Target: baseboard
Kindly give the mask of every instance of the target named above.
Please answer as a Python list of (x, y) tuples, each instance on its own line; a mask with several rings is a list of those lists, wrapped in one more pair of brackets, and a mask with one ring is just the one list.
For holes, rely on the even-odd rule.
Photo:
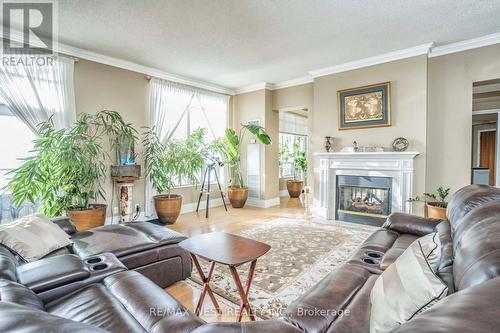
[(286, 197), (290, 197), (289, 196), (288, 190), (281, 190), (279, 193), (280, 198)]
[(256, 198), (252, 197), (249, 197), (247, 201), (247, 205), (262, 208), (266, 208), (276, 206), (280, 204), (280, 198), (278, 197), (273, 198), (266, 200)]
[[(181, 208), (181, 214), (189, 213), (196, 211), (197, 202), (183, 204)], [(113, 218), (110, 216), (106, 218), (105, 224), (120, 224), (120, 216), (116, 214)], [(156, 218), (156, 214), (153, 216), (145, 216), (145, 212), (140, 212), (138, 216), (135, 220), (138, 221), (143, 221), (151, 219)], [(215, 199), (211, 199), (209, 206), (211, 208), (223, 205), (222, 198), (217, 198)], [(206, 204), (206, 200), (200, 202), (200, 210), (205, 210)]]

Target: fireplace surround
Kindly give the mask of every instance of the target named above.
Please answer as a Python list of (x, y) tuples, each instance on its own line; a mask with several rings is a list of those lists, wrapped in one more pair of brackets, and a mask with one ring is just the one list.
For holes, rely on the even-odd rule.
[(319, 168), (315, 169), (319, 176), (319, 188), (313, 204), (313, 214), (318, 217), (330, 220), (338, 220), (379, 226), (383, 223), (384, 217), (393, 212), (400, 212), (411, 213), (411, 205), (406, 201), (412, 196), (414, 159), (419, 152), (338, 152), (336, 153), (314, 153), (315, 157), (319, 159)]

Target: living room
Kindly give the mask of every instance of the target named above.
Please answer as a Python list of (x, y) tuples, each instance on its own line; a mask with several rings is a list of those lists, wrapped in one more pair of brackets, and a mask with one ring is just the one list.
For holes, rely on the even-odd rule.
[(437, 332), (495, 332), (499, 326), (500, 246), (500, 152), (498, 143), (500, 104), (500, 3), (496, 1), (294, 1), (69, 0), (3, 1), (2, 6), (2, 60), (0, 71), (0, 332)]

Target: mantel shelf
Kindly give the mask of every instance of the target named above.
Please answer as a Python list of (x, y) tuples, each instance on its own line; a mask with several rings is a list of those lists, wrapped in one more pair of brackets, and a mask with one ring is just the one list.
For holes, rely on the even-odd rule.
[(360, 157), (365, 158), (378, 158), (376, 157), (385, 158), (413, 158), (420, 154), (419, 152), (411, 151), (397, 152), (389, 151), (384, 152), (317, 152), (312, 154), (315, 156), (327, 158), (356, 158)]

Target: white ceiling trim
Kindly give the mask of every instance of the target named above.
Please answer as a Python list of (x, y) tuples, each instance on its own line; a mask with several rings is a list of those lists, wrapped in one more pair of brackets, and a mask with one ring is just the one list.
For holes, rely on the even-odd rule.
[(284, 81), (273, 84), (272, 83), (272, 88), (271, 90), (283, 89), (284, 88), (290, 87), (311, 83), (315, 80), (310, 76), (305, 76), (298, 78)]
[[(155, 68), (142, 65), (132, 62), (79, 48), (61, 43), (57, 43), (57, 52), (67, 55), (100, 63), (140, 73), (150, 76), (192, 86), (195, 87), (219, 93), (231, 95), (235, 94), (234, 90), (207, 82), (195, 80), (170, 73)], [(22, 43), (23, 41), (23, 35), (18, 31), (10, 31), (10, 40)], [(36, 42), (34, 46), (45, 46), (40, 42)], [(5, 39), (5, 34), (1, 36)]]
[(500, 33), (496, 33), (488, 35), (458, 42), (432, 48), (429, 54), (430, 58), (464, 51), (500, 43)]
[(405, 49), (395, 51), (375, 56), (353, 61), (342, 64), (324, 68), (309, 71), (309, 74), (314, 78), (337, 73), (344, 72), (352, 70), (385, 63), (408, 58), (420, 55), (427, 55), (434, 44), (435, 43), (427, 43), (421, 45)]
[(272, 84), (271, 84), (264, 82), (263, 83), (259, 83), (250, 85), (235, 89), (235, 94), (242, 94), (256, 91), (261, 90), (266, 90), (264, 89), (271, 90), (272, 90)]

